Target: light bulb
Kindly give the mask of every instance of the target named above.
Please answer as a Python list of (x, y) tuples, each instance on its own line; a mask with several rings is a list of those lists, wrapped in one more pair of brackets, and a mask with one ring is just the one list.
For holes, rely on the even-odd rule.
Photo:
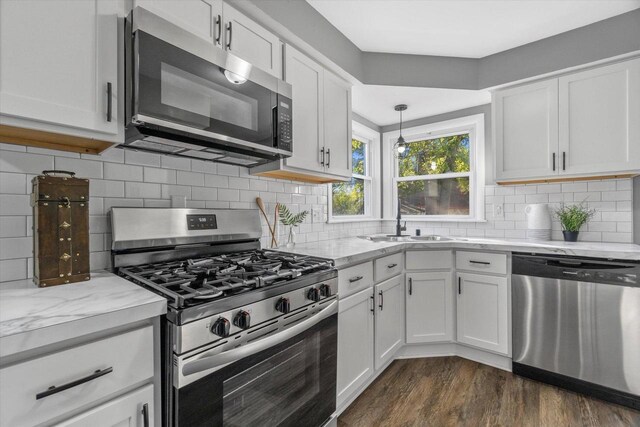
[(405, 144), (400, 144), (397, 146), (397, 150), (399, 154), (403, 154), (405, 152), (406, 148)]
[(248, 79), (237, 74), (227, 70), (226, 71), (225, 69), (224, 74), (227, 79), (227, 80), (233, 84), (239, 85), (245, 83)]

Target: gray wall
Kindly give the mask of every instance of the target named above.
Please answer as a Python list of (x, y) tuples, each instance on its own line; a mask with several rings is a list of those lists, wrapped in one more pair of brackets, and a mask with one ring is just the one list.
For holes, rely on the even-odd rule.
[(632, 195), (633, 201), (633, 233), (634, 243), (640, 244), (640, 176), (638, 176), (633, 179), (633, 191)]
[[(491, 119), (491, 103), (479, 106), (473, 107), (446, 113), (428, 117), (413, 120), (403, 123), (404, 129), (458, 118), (478, 114), (484, 114), (485, 122), (484, 124), (485, 128), (485, 183), (489, 185), (495, 183), (494, 173)], [(381, 127), (381, 134), (399, 129), (399, 123), (390, 125)]]
[(258, 21), (273, 28), (274, 23), (278, 24), (281, 37), (294, 45), (304, 42), (364, 84), (462, 89), (482, 89), (512, 82), (624, 54), (640, 51), (640, 8), (636, 10), (512, 49), (479, 59), (366, 52), (362, 51), (304, 0), (230, 0), (233, 4)]

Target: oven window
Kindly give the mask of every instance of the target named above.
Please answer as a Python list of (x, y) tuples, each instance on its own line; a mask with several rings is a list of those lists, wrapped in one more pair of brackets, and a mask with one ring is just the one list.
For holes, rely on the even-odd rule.
[(278, 425), (295, 413), (318, 394), (320, 373), (318, 336), (308, 342), (300, 341), (288, 348), (260, 362), (239, 374), (223, 382), (223, 424), (229, 426)]
[[(244, 427), (249, 426), (272, 427), (322, 426), (334, 414), (336, 399), (337, 325), (337, 314), (325, 319), (297, 336), (235, 362), (175, 391), (174, 409), (175, 425), (192, 427), (209, 426)], [(258, 339), (269, 339), (277, 336), (277, 332)]]

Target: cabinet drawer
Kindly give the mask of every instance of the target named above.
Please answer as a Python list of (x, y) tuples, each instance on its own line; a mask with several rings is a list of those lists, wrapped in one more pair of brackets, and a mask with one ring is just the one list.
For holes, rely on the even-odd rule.
[(406, 251), (406, 269), (411, 270), (447, 269), (452, 269), (452, 251)]
[(340, 298), (344, 298), (361, 290), (373, 285), (373, 262), (367, 262), (346, 268), (338, 272), (339, 294)]
[(507, 258), (506, 254), (491, 253), (464, 251), (458, 251), (456, 254), (456, 269), (461, 270), (472, 271), (484, 273), (503, 274), (507, 274)]
[(403, 253), (398, 253), (396, 254), (390, 255), (374, 260), (375, 282), (378, 283), (394, 276), (401, 273), (403, 268)]
[[(12, 391), (3, 394), (0, 404), (0, 425), (14, 426), (39, 424), (117, 392), (122, 389), (153, 377), (153, 339), (152, 326), (143, 328), (75, 347), (6, 367), (0, 370), (0, 383), (3, 389)], [(53, 386), (62, 390), (57, 393)]]

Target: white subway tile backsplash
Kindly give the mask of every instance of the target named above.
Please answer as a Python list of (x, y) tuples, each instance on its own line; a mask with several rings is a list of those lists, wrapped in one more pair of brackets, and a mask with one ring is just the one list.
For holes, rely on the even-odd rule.
[(161, 197), (165, 199), (169, 199), (173, 196), (184, 196), (188, 199), (192, 198), (191, 197), (191, 186), (166, 185), (162, 185)]
[(13, 237), (18, 237), (27, 236), (27, 225), (26, 227), (27, 217), (25, 216), (0, 216), (0, 238)]
[(161, 185), (156, 183), (130, 182), (125, 182), (125, 196), (128, 198), (133, 198), (152, 199), (161, 198)]
[(245, 178), (241, 178), (231, 177), (229, 179), (229, 188), (235, 189), (248, 190), (249, 188), (249, 179)]
[(205, 161), (201, 160), (191, 159), (191, 170), (195, 172), (199, 172), (211, 174), (215, 174), (217, 171), (217, 164), (209, 161)]
[(127, 149), (128, 150), (122, 150), (125, 155), (125, 160), (126, 164), (147, 166), (161, 167), (161, 156), (157, 154), (136, 151)]
[(90, 180), (89, 187), (90, 197), (124, 197), (125, 193), (125, 183), (121, 181), (99, 180)]
[(161, 164), (162, 168), (177, 169), (181, 170), (190, 171), (191, 169), (191, 160), (187, 158), (182, 157), (166, 156), (161, 156)]
[(0, 259), (15, 259), (32, 257), (33, 251), (33, 239), (30, 237), (16, 237), (14, 238), (6, 238), (0, 239)]
[(0, 194), (0, 215), (31, 215), (32, 209), (30, 205), (30, 195), (22, 195)]
[(59, 170), (63, 170), (75, 172), (77, 178), (103, 178), (103, 162), (97, 161), (63, 157), (55, 156), (55, 168)]
[(177, 184), (181, 185), (198, 186), (205, 186), (204, 179), (204, 173), (184, 171), (178, 170), (177, 173)]
[(214, 188), (200, 187), (192, 187), (192, 199), (195, 200), (205, 201), (218, 200), (218, 189)]
[(229, 186), (229, 177), (225, 176), (213, 175), (205, 175), (205, 186), (210, 187), (224, 188), (228, 188)]
[(176, 170), (155, 168), (149, 167), (144, 167), (143, 176), (145, 182), (157, 183), (166, 184), (176, 184), (177, 180), (177, 175)]
[(104, 163), (104, 178), (107, 179), (125, 181), (143, 181), (143, 168), (140, 166), (134, 166), (125, 164), (109, 163)]
[(563, 183), (562, 186), (562, 192), (566, 193), (571, 192), (584, 192), (588, 191), (588, 186), (587, 182), (575, 182), (571, 183)]
[(218, 200), (225, 201), (239, 201), (239, 190), (235, 189), (218, 189)]
[(621, 191), (611, 191), (602, 193), (602, 201), (632, 201), (632, 195), (631, 190), (623, 190)]
[(612, 191), (616, 191), (616, 180), (605, 180), (603, 181), (595, 181), (587, 182), (588, 191), (593, 192)]
[(17, 280), (26, 279), (27, 277), (27, 258), (19, 259), (4, 260), (0, 261), (0, 282), (5, 282)]
[[(238, 166), (221, 163), (217, 165), (217, 174), (221, 175), (230, 176), (240, 176), (240, 169)], [(242, 168), (245, 169), (247, 168)]]
[(6, 172), (40, 174), (45, 170), (49, 170), (54, 169), (54, 156), (41, 155), (16, 151), (0, 151), (0, 171)]
[(27, 179), (25, 174), (0, 172), (0, 194), (27, 194)]

